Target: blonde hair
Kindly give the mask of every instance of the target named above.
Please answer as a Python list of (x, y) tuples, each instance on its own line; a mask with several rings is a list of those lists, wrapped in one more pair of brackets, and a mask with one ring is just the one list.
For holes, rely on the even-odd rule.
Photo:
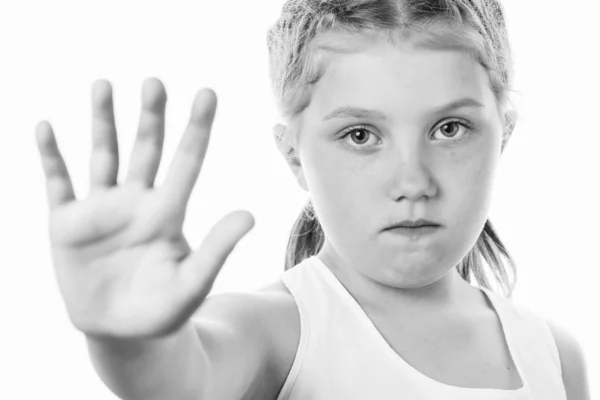
[[(398, 45), (407, 41), (417, 47), (433, 49), (456, 49), (472, 55), (489, 73), (490, 86), (496, 98), (500, 114), (507, 118), (506, 132), (510, 135), (517, 115), (509, 109), (512, 74), (512, 60), (502, 5), (496, 0), (288, 0), (283, 7), (281, 16), (267, 33), (272, 88), (280, 114), (289, 121), (294, 122), (310, 102), (311, 90), (323, 74), (328, 56), (355, 51), (352, 41), (343, 36), (355, 34), (381, 36)], [(482, 258), (487, 262), (494, 277), (507, 298), (511, 297), (517, 276), (514, 262), (488, 219), (476, 243), (456, 267), (462, 278), (471, 283), (473, 275), (480, 286), (493, 290), (486, 275)], [(294, 225), (287, 246), (284, 271), (319, 252), (324, 242), (324, 233), (309, 199)], [(290, 123), (287, 128), (289, 135), (275, 135), (288, 146), (287, 157), (293, 160), (298, 136), (292, 130), (300, 131), (300, 124)], [(514, 279), (509, 281), (508, 268), (513, 270)]]

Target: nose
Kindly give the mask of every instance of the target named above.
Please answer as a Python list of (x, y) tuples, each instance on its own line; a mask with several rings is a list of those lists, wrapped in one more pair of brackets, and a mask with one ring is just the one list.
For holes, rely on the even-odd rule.
[(437, 191), (437, 187), (428, 157), (424, 149), (414, 146), (410, 148), (406, 147), (396, 152), (392, 157), (393, 159), (391, 171), (393, 171), (391, 175), (392, 183), (390, 186), (392, 191), (392, 197), (395, 199), (405, 198), (411, 201), (417, 201), (424, 197), (430, 198), (436, 195)]

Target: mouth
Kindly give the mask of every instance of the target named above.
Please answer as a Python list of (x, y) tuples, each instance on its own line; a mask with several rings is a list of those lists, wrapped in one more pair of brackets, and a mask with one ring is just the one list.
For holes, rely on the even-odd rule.
[(389, 228), (384, 231), (389, 233), (395, 237), (403, 237), (407, 238), (411, 240), (416, 240), (428, 237), (440, 231), (443, 228), (439, 225), (420, 225), (411, 227), (407, 226), (398, 226)]
[(420, 219), (415, 221), (407, 220), (401, 222), (393, 225), (387, 228), (387, 230), (400, 229), (410, 229), (427, 228), (431, 228), (440, 227), (441, 225), (437, 223), (422, 219)]
[(427, 228), (431, 228), (440, 227), (436, 225), (422, 225), (420, 226), (399, 226), (388, 228), (391, 229), (414, 229)]

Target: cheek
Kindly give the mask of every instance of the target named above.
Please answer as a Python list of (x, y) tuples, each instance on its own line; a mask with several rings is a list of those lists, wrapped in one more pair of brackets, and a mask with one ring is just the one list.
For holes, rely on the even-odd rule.
[(319, 216), (321, 224), (327, 231), (331, 232), (331, 236), (344, 241), (348, 245), (348, 241), (358, 240), (361, 232), (365, 230), (365, 222), (373, 218), (373, 199), (369, 197), (375, 192), (369, 188), (373, 185), (374, 180), (369, 178), (365, 172), (365, 168), (357, 165), (350, 165), (347, 160), (337, 158), (330, 153), (326, 154), (319, 154), (315, 152), (306, 166), (306, 175), (314, 208)]
[(475, 196), (482, 193), (488, 192), (492, 183), (500, 152), (495, 133), (490, 130), (483, 132), (479, 132), (470, 146), (465, 147), (462, 151), (458, 150), (450, 154), (448, 161), (450, 168), (455, 170), (455, 176), (459, 177), (460, 183), (459, 184), (467, 194)]
[(469, 221), (478, 226), (484, 224), (488, 213), (492, 195), (494, 176), (496, 168), (496, 158), (491, 151), (482, 148), (469, 155), (461, 158), (462, 161), (455, 161), (452, 167), (447, 170), (449, 174), (447, 182), (452, 182), (451, 189), (453, 193), (450, 195), (453, 206), (450, 208), (459, 214), (454, 216), (462, 221)]
[(323, 209), (323, 216), (331, 216), (332, 219), (336, 219), (338, 224), (348, 226), (355, 220), (364, 221), (364, 217), (372, 214), (373, 210), (368, 210), (373, 201), (367, 197), (373, 192), (369, 188), (369, 182), (363, 174), (338, 166), (336, 170), (334, 167), (327, 169), (318, 169), (319, 172), (313, 175), (311, 185), (311, 195), (315, 203), (319, 203)]
[(365, 169), (355, 163), (349, 163), (348, 157), (339, 156), (340, 151), (327, 150), (325, 148), (335, 146), (329, 143), (325, 144), (315, 145), (311, 143), (311, 147), (307, 153), (307, 158), (304, 166), (307, 182), (309, 186), (312, 198), (319, 198), (320, 202), (325, 202), (338, 205), (350, 205), (360, 201), (355, 198), (365, 192), (365, 188), (369, 181), (365, 177)]

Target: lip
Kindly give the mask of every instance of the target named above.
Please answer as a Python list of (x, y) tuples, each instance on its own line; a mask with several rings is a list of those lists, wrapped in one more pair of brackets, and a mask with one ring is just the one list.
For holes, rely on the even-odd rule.
[(440, 226), (436, 226), (428, 225), (430, 226), (408, 227), (398, 227), (385, 230), (395, 236), (399, 235), (403, 236), (408, 239), (417, 240), (423, 238), (427, 236), (435, 233), (442, 228)]
[(410, 220), (405, 220), (386, 228), (386, 230), (399, 229), (404, 229), (408, 230), (413, 229), (424, 227), (440, 227), (440, 224), (424, 219), (419, 219), (414, 221)]

